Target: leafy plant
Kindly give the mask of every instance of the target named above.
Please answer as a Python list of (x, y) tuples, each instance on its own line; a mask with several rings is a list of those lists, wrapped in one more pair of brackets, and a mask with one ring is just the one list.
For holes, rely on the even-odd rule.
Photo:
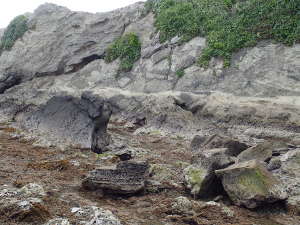
[(27, 22), (28, 20), (26, 16), (22, 15), (20, 15), (13, 19), (5, 30), (3, 35), (1, 39), (0, 46), (0, 52), (4, 51), (5, 50), (10, 50), (13, 46), (16, 41), (17, 40), (23, 36), (24, 34), (28, 29)]
[(176, 74), (178, 78), (182, 78), (185, 74), (185, 73), (184, 69), (180, 69), (176, 71)]
[(154, 12), (156, 20), (155, 25), (160, 32), (160, 37), (161, 43), (176, 36), (180, 36), (183, 42), (187, 41), (197, 36), (206, 36), (207, 40), (207, 46), (203, 51), (198, 61), (201, 66), (208, 66), (209, 62), (212, 57), (222, 57), (224, 60), (224, 65), (229, 67), (232, 53), (242, 48), (247, 47), (254, 46), (259, 40), (270, 39), (284, 44), (291, 45), (300, 41), (300, 0), (148, 0), (148, 11)]
[(105, 60), (108, 64), (109, 63), (117, 59), (118, 58), (120, 58), (120, 65), (119, 72), (127, 72), (131, 70), (135, 61), (136, 61), (140, 58), (141, 52), (141, 43), (137, 35), (133, 33), (128, 33), (114, 41), (107, 49), (106, 52)]

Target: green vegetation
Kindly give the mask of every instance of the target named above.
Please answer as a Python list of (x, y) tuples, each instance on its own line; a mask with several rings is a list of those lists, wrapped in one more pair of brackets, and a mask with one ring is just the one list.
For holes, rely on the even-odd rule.
[(178, 78), (182, 78), (185, 74), (185, 73), (184, 69), (180, 69), (176, 71), (176, 74)]
[(207, 36), (207, 46), (204, 50), (198, 61), (201, 66), (208, 66), (209, 62), (212, 57), (223, 57), (225, 66), (229, 66), (230, 64), (232, 53), (242, 48), (253, 46), (260, 40), (269, 39), (290, 45), (300, 41), (300, 0), (148, 0), (145, 7), (145, 10), (154, 12), (156, 19), (155, 26), (160, 32), (160, 38), (161, 42), (168, 40), (175, 36), (180, 36), (183, 43), (197, 36)]
[(194, 166), (190, 166), (185, 169), (186, 170), (186, 174), (188, 182), (188, 184), (191, 188), (191, 192), (193, 195), (197, 195), (199, 192), (201, 188), (203, 180), (205, 175), (205, 171), (201, 170), (203, 169), (192, 167)]
[(19, 16), (13, 19), (5, 30), (0, 42), (0, 53), (5, 50), (10, 50), (13, 46), (17, 39), (21, 38), (28, 29), (27, 22), (28, 20), (26, 16), (22, 15)]
[(107, 49), (106, 52), (105, 61), (108, 63), (120, 58), (121, 63), (120, 64), (119, 72), (127, 72), (131, 70), (135, 61), (136, 61), (140, 58), (141, 52), (141, 44), (137, 35), (133, 33), (128, 33), (114, 41)]
[(239, 178), (237, 182), (238, 185), (242, 186), (245, 190), (250, 191), (253, 193), (258, 194), (264, 195), (268, 194), (268, 191), (270, 187), (275, 184), (275, 181), (273, 181), (273, 178), (264, 173), (264, 171), (259, 168), (255, 168), (255, 169), (247, 171), (244, 171), (242, 175)]

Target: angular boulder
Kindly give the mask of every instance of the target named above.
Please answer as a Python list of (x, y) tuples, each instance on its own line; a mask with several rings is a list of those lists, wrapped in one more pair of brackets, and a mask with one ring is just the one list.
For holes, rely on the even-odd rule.
[(191, 143), (190, 148), (192, 152), (197, 152), (202, 151), (206, 149), (223, 148), (227, 148), (227, 152), (226, 153), (231, 156), (236, 156), (238, 155), (243, 151), (250, 147), (247, 144), (240, 141), (239, 140), (230, 138), (230, 137), (218, 135), (219, 134), (215, 134), (213, 135), (208, 137), (204, 137), (199, 135), (195, 135), (192, 140)]
[(266, 203), (272, 203), (278, 201), (287, 199), (287, 194), (281, 182), (270, 173), (266, 169), (263, 164), (256, 160), (252, 160), (250, 161), (244, 162), (233, 165), (225, 169), (215, 171), (216, 175), (222, 179), (222, 183), (225, 190), (228, 194), (231, 199), (236, 205), (240, 206), (244, 206), (248, 208), (255, 208)]
[(184, 175), (187, 187), (191, 190), (191, 194), (196, 195), (200, 197), (206, 197), (217, 193), (222, 189), (221, 184), (216, 176), (214, 172), (215, 170), (225, 168), (235, 162), (234, 158), (226, 155), (227, 148), (221, 148), (219, 149), (214, 149), (206, 150), (197, 154), (193, 156), (192, 161), (192, 165), (188, 167), (184, 170)]
[(123, 194), (133, 194), (143, 190), (145, 187), (145, 181), (148, 175), (148, 171), (149, 167), (148, 163), (144, 162), (124, 161), (118, 164), (115, 168), (102, 168), (91, 171), (89, 175), (84, 179), (82, 183), (83, 187), (90, 190), (94, 190), (101, 189), (105, 191), (114, 193)]
[(238, 162), (242, 162), (250, 160), (257, 160), (263, 162), (270, 160), (272, 156), (273, 150), (273, 143), (268, 141), (263, 142), (265, 143), (259, 144), (257, 145), (250, 148), (249, 148), (238, 155)]

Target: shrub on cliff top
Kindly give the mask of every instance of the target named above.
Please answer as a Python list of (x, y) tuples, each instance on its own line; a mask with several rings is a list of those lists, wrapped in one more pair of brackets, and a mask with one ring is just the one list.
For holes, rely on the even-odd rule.
[(200, 57), (199, 62), (200, 66), (207, 66), (212, 57), (223, 57), (226, 66), (230, 65), (231, 56), (233, 52), (245, 47), (254, 46), (259, 40), (270, 39), (289, 45), (300, 42), (300, 0), (150, 0), (145, 4), (149, 11), (154, 11), (156, 20), (155, 25), (160, 32), (160, 38), (161, 42), (168, 40), (177, 35), (180, 36), (182, 41), (187, 41), (197, 36), (206, 36), (207, 40), (207, 46)]
[(106, 52), (105, 61), (108, 63), (120, 58), (121, 63), (120, 64), (119, 72), (127, 72), (131, 70), (135, 61), (136, 61), (140, 58), (141, 52), (141, 44), (137, 35), (133, 33), (128, 33), (114, 41), (107, 49)]
[(22, 15), (21, 15), (19, 16), (18, 16), (13, 19), (5, 30), (0, 42), (0, 52), (4, 51), (5, 50), (10, 50), (13, 46), (16, 41), (17, 40), (23, 36), (24, 34), (28, 29), (27, 22), (28, 20), (26, 16)]

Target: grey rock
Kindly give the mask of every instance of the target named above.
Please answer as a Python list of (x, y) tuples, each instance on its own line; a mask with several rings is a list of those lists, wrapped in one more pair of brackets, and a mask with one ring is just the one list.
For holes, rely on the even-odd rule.
[(50, 214), (45, 207), (43, 200), (40, 198), (46, 196), (42, 187), (36, 184), (29, 184), (20, 189), (18, 189), (10, 186), (4, 185), (0, 187), (0, 214), (8, 219), (13, 219), (21, 222), (26, 219), (28, 223), (40, 221), (38, 222), (44, 222), (50, 215)]
[(52, 219), (43, 225), (70, 225), (70, 223), (68, 219), (60, 218), (54, 218), (56, 219)]
[(172, 212), (175, 214), (177, 214), (182, 215), (180, 214), (192, 215), (193, 213), (193, 205), (192, 200), (191, 202), (188, 198), (181, 196), (176, 198), (175, 197), (174, 201), (171, 206)]
[(14, 71), (22, 71), (22, 80), (27, 80), (36, 76), (59, 75), (68, 72), (75, 71), (92, 61), (96, 59), (103, 58), (106, 47), (123, 33), (126, 26), (139, 18), (140, 10), (143, 6), (143, 3), (137, 3), (133, 5), (107, 13), (94, 14), (78, 12), (72, 12), (66, 8), (51, 4), (45, 4), (36, 9), (29, 22), (31, 29), (16, 43), (11, 51), (5, 51), (1, 56), (0, 75), (8, 68), (12, 67)]
[(46, 194), (42, 186), (38, 184), (34, 183), (30, 183), (26, 185), (21, 188), (20, 191), (22, 194), (23, 195), (29, 197), (39, 197), (41, 198), (46, 196)]
[(266, 141), (265, 142), (252, 147), (244, 151), (240, 154), (237, 156), (239, 162), (242, 162), (250, 160), (255, 159), (259, 161), (264, 162), (270, 160), (272, 156), (273, 150), (272, 152), (273, 147), (272, 142)]
[(93, 206), (84, 206), (86, 207), (77, 208), (73, 208), (72, 211), (73, 212), (75, 217), (76, 217), (76, 223), (80, 224), (93, 225), (122, 225), (120, 221), (111, 211), (100, 208)]
[(142, 58), (149, 58), (155, 53), (159, 51), (165, 47), (161, 44), (157, 43), (157, 44), (149, 46), (142, 50), (141, 54)]
[(300, 149), (295, 149), (297, 150), (292, 150), (281, 156), (280, 155), (281, 164), (282, 164), (280, 168), (272, 172), (281, 181), (284, 186), (285, 190), (289, 193), (288, 203), (294, 206), (299, 209), (300, 209), (300, 178), (299, 180), (300, 174)]
[(231, 199), (235, 204), (240, 206), (244, 206), (248, 208), (255, 208), (261, 205), (268, 203), (272, 203), (277, 201), (286, 200), (288, 196), (286, 191), (283, 186), (281, 182), (269, 172), (265, 168), (261, 163), (255, 160), (251, 160), (237, 164), (231, 166), (225, 169), (215, 171), (217, 176), (221, 177), (223, 186), (225, 190), (228, 194)]
[(121, 194), (134, 194), (141, 191), (145, 188), (145, 181), (147, 177), (147, 172), (149, 168), (148, 164), (143, 162), (125, 161), (119, 163), (116, 168), (107, 169), (103, 168), (104, 169), (98, 169), (91, 171), (87, 178), (84, 179), (82, 183), (83, 187), (87, 189), (92, 190), (102, 189), (106, 191)]
[(91, 150), (96, 153), (99, 154), (103, 153), (106, 149), (110, 142), (111, 137), (110, 136), (107, 132), (107, 128), (112, 112), (112, 111), (111, 107), (107, 104), (103, 104), (98, 108), (98, 112), (96, 116), (95, 114), (93, 118), (93, 124), (91, 146)]
[(196, 135), (195, 137), (195, 141), (193, 138), (191, 145), (193, 145), (194, 152), (195, 151), (200, 151), (200, 152), (206, 149), (221, 148), (226, 148), (226, 154), (229, 156), (238, 156), (241, 152), (245, 150), (249, 147), (247, 144), (235, 139), (225, 136), (217, 134), (214, 134), (214, 135), (206, 137), (202, 137), (203, 141), (199, 141)]
[(190, 150), (193, 152), (199, 151), (200, 148), (205, 141), (206, 139), (207, 138), (199, 135), (195, 135), (192, 140), (190, 146)]
[(225, 154), (227, 149), (210, 149), (201, 152), (192, 157), (192, 166), (187, 167), (184, 171), (185, 179), (187, 186), (191, 191), (191, 194), (201, 197), (207, 197), (218, 194), (222, 188), (220, 183), (215, 174), (214, 170), (225, 168), (235, 162), (234, 158), (231, 157)]
[(280, 158), (278, 157), (274, 158), (272, 158), (269, 163), (268, 162), (267, 169), (270, 171), (275, 170), (280, 168), (282, 164)]

